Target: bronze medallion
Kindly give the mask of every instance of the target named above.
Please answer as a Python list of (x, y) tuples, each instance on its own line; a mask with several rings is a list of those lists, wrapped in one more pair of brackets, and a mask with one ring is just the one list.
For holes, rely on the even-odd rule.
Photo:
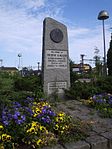
[(57, 29), (53, 29), (50, 33), (50, 37), (53, 42), (58, 43), (62, 41), (63, 39), (63, 33), (60, 29), (56, 28)]

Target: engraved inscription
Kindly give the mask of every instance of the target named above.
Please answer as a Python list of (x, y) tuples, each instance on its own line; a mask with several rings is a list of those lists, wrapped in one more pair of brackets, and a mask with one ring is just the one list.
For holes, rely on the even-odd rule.
[(61, 50), (46, 50), (46, 69), (57, 69), (55, 68), (67, 69), (67, 51)]
[(67, 82), (49, 82), (48, 85), (48, 94), (51, 94), (55, 92), (60, 93), (64, 93), (64, 89), (67, 89)]

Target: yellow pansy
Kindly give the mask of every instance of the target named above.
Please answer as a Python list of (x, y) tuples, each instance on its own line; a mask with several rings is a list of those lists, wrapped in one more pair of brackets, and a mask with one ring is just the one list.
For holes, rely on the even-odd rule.
[(11, 136), (9, 135), (8, 134), (6, 138), (9, 142), (11, 140)]
[(46, 129), (44, 126), (40, 126), (40, 129), (42, 132), (47, 130)]
[(33, 127), (32, 127), (25, 132), (30, 133), (34, 132), (33, 133), (35, 132), (35, 128)]
[(33, 117), (37, 117), (38, 114), (35, 113), (33, 116)]
[(34, 105), (37, 105), (37, 102), (33, 102)]
[(57, 115), (61, 117), (65, 116), (65, 113), (64, 112), (61, 112)]
[(29, 142), (28, 140), (28, 144), (31, 144), (30, 140)]
[(42, 111), (38, 108), (36, 108), (35, 112), (38, 113), (40, 113)]
[(65, 126), (66, 131), (69, 127), (70, 126), (65, 125)]
[(59, 122), (59, 118), (57, 116), (56, 118), (56, 122)]
[(34, 132), (35, 130), (34, 126), (33, 128), (32, 126), (30, 129), (30, 132)]
[(58, 124), (54, 125), (58, 128), (59, 128), (59, 125)]
[(3, 130), (4, 129), (2, 125), (0, 125), (0, 130)]
[(65, 133), (63, 132), (65, 131), (61, 131), (61, 134)]
[(62, 129), (64, 130), (65, 128), (63, 125)]
[(40, 139), (36, 142), (37, 146), (39, 146), (42, 142), (42, 140)]
[(34, 122), (32, 122), (32, 127), (36, 127), (37, 126), (37, 122), (32, 121)]
[(63, 119), (63, 117), (61, 117), (58, 119), (62, 121)]
[(2, 134), (2, 141), (10, 141), (11, 140), (11, 136), (6, 134)]
[(46, 134), (50, 133), (48, 131), (48, 130), (46, 130)]
[(6, 141), (7, 134), (2, 134), (2, 141)]

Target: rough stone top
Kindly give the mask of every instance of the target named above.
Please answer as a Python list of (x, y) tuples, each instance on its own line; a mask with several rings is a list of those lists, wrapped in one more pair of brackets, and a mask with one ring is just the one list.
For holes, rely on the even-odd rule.
[(64, 25), (64, 24), (59, 22), (52, 18), (48, 17), (47, 16), (44, 20), (44, 22), (49, 23), (51, 22), (52, 25), (53, 21), (55, 23), (58, 25), (63, 25), (66, 29), (66, 25)]

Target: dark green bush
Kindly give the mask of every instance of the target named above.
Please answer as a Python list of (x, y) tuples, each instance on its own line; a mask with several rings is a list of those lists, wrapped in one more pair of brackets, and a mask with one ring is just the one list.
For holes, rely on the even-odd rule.
[(22, 77), (19, 75), (11, 76), (6, 73), (7, 74), (3, 73), (0, 73), (0, 110), (4, 105), (8, 104), (12, 101), (17, 101), (22, 102), (22, 100), (26, 99), (27, 96), (42, 98), (44, 96), (42, 90), (41, 80), (41, 76), (34, 76)]
[(36, 96), (38, 96), (38, 98), (42, 96), (43, 95), (42, 88), (41, 76), (28, 76), (26, 77), (21, 77), (15, 78), (14, 85), (14, 86), (15, 91), (26, 91), (31, 92)]
[(97, 78), (93, 81), (89, 83), (83, 82), (85, 83), (79, 82), (72, 82), (72, 85), (70, 89), (65, 91), (66, 96), (67, 96), (73, 99), (88, 99), (89, 97), (95, 95), (93, 94), (102, 93), (111, 93), (112, 95), (112, 77), (108, 76), (109, 77), (103, 77)]
[(107, 77), (102, 78), (104, 77), (100, 78), (98, 78), (96, 82), (96, 86), (99, 88), (101, 88), (99, 89), (103, 92), (111, 93), (112, 95), (112, 77), (109, 76)]
[(73, 99), (89, 99), (87, 98), (99, 92), (101, 90), (99, 88), (94, 86), (92, 82), (88, 83), (84, 82), (85, 83), (79, 82), (75, 82), (70, 89), (65, 91), (66, 96), (67, 96)]

